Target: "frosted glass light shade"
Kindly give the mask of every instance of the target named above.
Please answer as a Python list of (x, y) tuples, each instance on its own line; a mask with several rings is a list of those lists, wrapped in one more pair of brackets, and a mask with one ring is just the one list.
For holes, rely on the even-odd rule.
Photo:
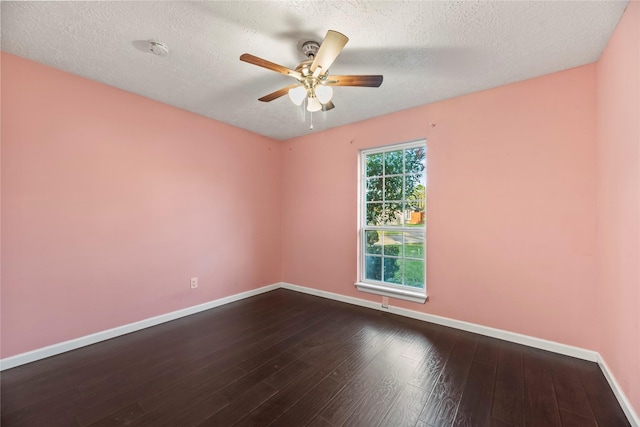
[(290, 89), (288, 93), (290, 98), (293, 103), (297, 105), (301, 105), (305, 98), (307, 94), (305, 88), (302, 86), (297, 86), (297, 87)]
[(307, 111), (312, 112), (316, 112), (321, 110), (322, 106), (317, 97), (309, 97), (307, 103)]
[(315, 93), (318, 99), (321, 104), (325, 104), (329, 102), (331, 99), (333, 94), (333, 90), (331, 87), (322, 85), (318, 85), (315, 89)]

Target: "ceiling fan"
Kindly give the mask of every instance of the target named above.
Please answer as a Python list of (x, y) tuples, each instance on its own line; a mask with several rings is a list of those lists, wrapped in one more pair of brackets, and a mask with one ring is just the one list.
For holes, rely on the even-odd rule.
[(333, 92), (331, 86), (379, 87), (382, 83), (383, 75), (329, 75), (328, 70), (349, 40), (346, 36), (336, 31), (328, 30), (324, 40), (321, 45), (314, 41), (307, 41), (302, 46), (302, 52), (308, 59), (303, 61), (293, 70), (247, 53), (240, 56), (240, 60), (252, 64), (278, 72), (296, 78), (296, 83), (259, 98), (259, 101), (269, 102), (287, 94), (295, 105), (300, 105), (306, 100), (306, 111), (314, 112), (322, 110), (327, 111), (335, 107), (331, 99)]

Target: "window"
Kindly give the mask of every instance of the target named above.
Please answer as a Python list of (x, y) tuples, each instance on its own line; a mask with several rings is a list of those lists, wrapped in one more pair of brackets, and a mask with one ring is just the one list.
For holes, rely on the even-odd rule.
[(425, 239), (426, 235), (426, 142), (422, 140), (403, 144), (361, 151), (360, 181), (359, 256), (360, 261), (359, 278), (356, 286), (361, 291), (423, 303), (426, 299), (425, 279), (426, 275)]

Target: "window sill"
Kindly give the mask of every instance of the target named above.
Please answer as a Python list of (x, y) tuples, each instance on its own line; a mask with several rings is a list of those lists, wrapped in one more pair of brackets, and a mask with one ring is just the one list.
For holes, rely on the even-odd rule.
[(427, 299), (427, 294), (423, 291), (415, 291), (389, 287), (370, 283), (356, 282), (355, 285), (358, 290), (363, 292), (395, 298), (409, 301), (424, 304)]

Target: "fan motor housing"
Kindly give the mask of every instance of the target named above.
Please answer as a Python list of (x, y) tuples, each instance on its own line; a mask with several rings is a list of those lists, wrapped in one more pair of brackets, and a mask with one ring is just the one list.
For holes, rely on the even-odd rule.
[(319, 49), (320, 45), (320, 44), (314, 41), (308, 41), (303, 44), (301, 48), (301, 52), (307, 57), (311, 56), (311, 55), (315, 57)]

